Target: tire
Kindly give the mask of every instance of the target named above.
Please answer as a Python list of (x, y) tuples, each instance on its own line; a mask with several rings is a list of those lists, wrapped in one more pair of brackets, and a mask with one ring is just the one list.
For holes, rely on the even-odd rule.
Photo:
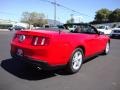
[(105, 55), (107, 55), (109, 53), (110, 47), (110, 42), (107, 42), (105, 48), (104, 52), (102, 53)]
[(80, 48), (76, 48), (73, 52), (71, 56), (68, 64), (67, 63), (67, 68), (66, 69), (69, 74), (73, 74), (78, 72), (80, 69), (82, 65), (83, 61), (83, 50)]

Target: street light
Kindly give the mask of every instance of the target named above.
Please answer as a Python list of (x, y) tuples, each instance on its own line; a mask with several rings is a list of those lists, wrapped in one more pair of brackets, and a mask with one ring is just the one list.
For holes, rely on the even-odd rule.
[(54, 25), (56, 25), (56, 0), (54, 0)]

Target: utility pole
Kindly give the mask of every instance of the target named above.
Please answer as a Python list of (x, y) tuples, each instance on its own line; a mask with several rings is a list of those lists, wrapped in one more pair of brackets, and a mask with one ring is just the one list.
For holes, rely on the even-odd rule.
[(79, 18), (79, 24), (81, 21), (79, 16)]
[(72, 13), (71, 16), (71, 23), (74, 23), (74, 18)]
[(56, 0), (54, 0), (54, 25), (56, 25)]

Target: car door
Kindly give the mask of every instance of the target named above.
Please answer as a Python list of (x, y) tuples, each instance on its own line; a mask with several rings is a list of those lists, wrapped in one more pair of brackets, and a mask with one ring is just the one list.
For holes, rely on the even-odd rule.
[(98, 32), (94, 27), (90, 26), (90, 33), (92, 36), (92, 41), (93, 39), (92, 43), (94, 47), (93, 51), (95, 51), (92, 53), (96, 54), (94, 53), (98, 53), (102, 51), (103, 45), (103, 37), (104, 39), (103, 35), (99, 34)]
[(89, 48), (90, 53), (87, 54), (89, 55), (93, 55), (99, 52), (100, 52), (102, 47), (101, 46), (102, 42), (100, 41), (102, 40), (101, 36), (100, 36), (95, 28), (89, 25), (85, 27), (85, 34), (86, 32), (88, 39), (87, 37), (87, 42), (88, 42), (90, 46), (88, 46)]

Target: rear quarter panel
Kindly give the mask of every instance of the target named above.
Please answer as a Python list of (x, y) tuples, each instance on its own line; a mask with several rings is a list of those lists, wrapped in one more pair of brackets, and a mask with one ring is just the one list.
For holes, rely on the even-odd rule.
[(80, 46), (87, 46), (84, 44), (85, 38), (82, 38), (79, 34), (73, 33), (61, 32), (57, 38), (55, 38), (54, 43), (55, 41), (53, 49), (56, 53), (55, 52), (55, 56), (59, 58), (61, 60), (57, 60), (61, 62), (58, 63), (60, 63), (63, 64), (61, 63), (67, 64), (67, 63), (69, 60), (73, 51), (74, 51), (74, 49)]

